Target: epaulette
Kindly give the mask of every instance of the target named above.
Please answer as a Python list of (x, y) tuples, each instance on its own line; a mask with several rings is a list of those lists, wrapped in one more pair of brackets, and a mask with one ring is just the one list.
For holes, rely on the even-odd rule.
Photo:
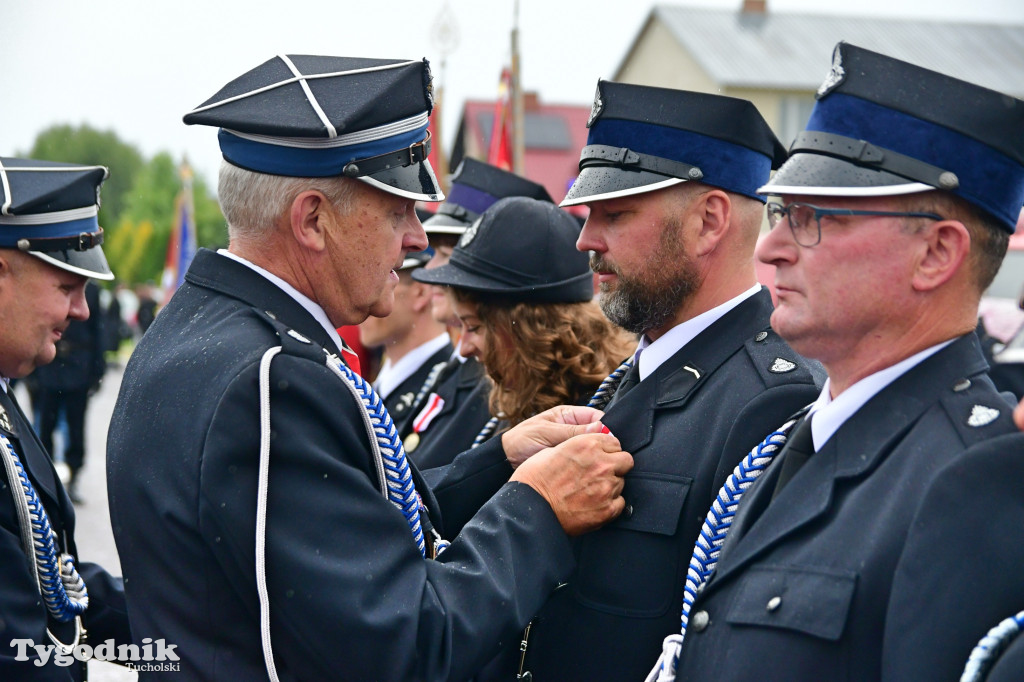
[(325, 351), (319, 344), (278, 321), (275, 315), (270, 311), (259, 310), (254, 308), (258, 318), (268, 325), (276, 334), (280, 340), (282, 348), (282, 352), (288, 355), (309, 359), (321, 363), (325, 361)]
[(772, 329), (766, 328), (756, 333), (744, 343), (747, 352), (765, 384), (770, 387), (784, 384), (803, 383), (821, 385), (825, 378), (825, 372), (819, 364), (796, 354)]
[(1012, 414), (1014, 405), (994, 391), (980, 375), (972, 379), (964, 377), (956, 381), (943, 392), (940, 400), (949, 418), (966, 445), (970, 446), (980, 441), (1005, 433), (1011, 433), (1017, 430), (1013, 423)]

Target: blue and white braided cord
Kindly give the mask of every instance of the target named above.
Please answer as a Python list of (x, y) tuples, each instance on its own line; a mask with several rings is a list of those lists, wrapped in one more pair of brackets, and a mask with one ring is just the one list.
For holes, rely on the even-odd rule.
[[(407, 458), (393, 422), (383, 403), (367, 381), (351, 370), (338, 358), (333, 356), (330, 358), (355, 387), (371, 421), (383, 459), (388, 498), (404, 515), (412, 533), (415, 542), (422, 555), (426, 557), (426, 548), (420, 516), (421, 499), (415, 488)], [(435, 547), (437, 554), (450, 543), (445, 542), (442, 546)]]
[(12, 458), (27, 507), (30, 521), (35, 563), (43, 599), (49, 613), (59, 622), (68, 622), (85, 612), (89, 603), (87, 590), (84, 581), (75, 569), (73, 556), (64, 552), (58, 557), (55, 538), (47, 513), (25, 471), (21, 461), (8, 438), (0, 433), (0, 443)]
[(499, 417), (491, 417), (478, 434), (471, 445), (470, 449), (476, 448), (490, 438), (494, 432), (499, 422)]
[(990, 630), (972, 650), (959, 682), (982, 682), (993, 664), (1000, 654), (1024, 628), (1024, 610), (1013, 616), (1004, 620)]
[(690, 560), (684, 592), (680, 633), (666, 637), (661, 656), (648, 677), (648, 682), (667, 682), (674, 679), (682, 644), (686, 634), (689, 614), (695, 600), (714, 571), (740, 501), (744, 493), (767, 468), (786, 442), (788, 433), (798, 419), (792, 419), (768, 436), (745, 456), (732, 472), (719, 492), (704, 521)]
[(599, 409), (603, 409), (611, 399), (625, 374), (633, 364), (635, 356), (631, 356), (624, 361), (607, 377), (602, 382), (588, 403), (588, 407)]

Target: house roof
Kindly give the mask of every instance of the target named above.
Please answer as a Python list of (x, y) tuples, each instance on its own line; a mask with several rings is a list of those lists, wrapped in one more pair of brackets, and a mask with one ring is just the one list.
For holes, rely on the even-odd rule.
[[(782, 90), (814, 91), (827, 75), (834, 44), (842, 40), (1011, 95), (1024, 96), (1024, 25), (1000, 25), (962, 22), (779, 13), (754, 14), (683, 6), (658, 5), (651, 11), (644, 29), (656, 20), (661, 21), (713, 80), (725, 87)], [(623, 65), (644, 34), (642, 30), (627, 53)]]
[[(586, 123), (590, 113), (590, 105), (568, 105), (535, 103), (524, 111), (525, 140), (524, 159), (525, 169), (524, 176), (543, 185), (556, 202), (561, 201), (578, 172), (580, 152), (586, 143), (587, 133)], [(464, 105), (459, 133), (472, 136), (484, 161), (490, 140), (495, 103), (491, 101), (467, 100)], [(453, 158), (452, 162), (457, 163), (458, 159)]]

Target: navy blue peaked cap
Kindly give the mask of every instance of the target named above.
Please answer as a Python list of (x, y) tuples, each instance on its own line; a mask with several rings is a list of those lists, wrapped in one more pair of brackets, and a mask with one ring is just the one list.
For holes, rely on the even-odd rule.
[(461, 237), (447, 264), (437, 268), (416, 270), (412, 277), (419, 281), (501, 296), (518, 301), (545, 303), (570, 303), (592, 300), (593, 287), (588, 254), (576, 250), (575, 244), (580, 232), (580, 226), (576, 219), (550, 202), (524, 197), (506, 197), (498, 201), (485, 211)]
[(791, 158), (761, 191), (771, 194), (862, 196), (900, 195), (937, 189), (951, 192), (994, 217), (1006, 231), (1013, 233), (1024, 202), (1024, 101), (843, 42), (835, 47), (831, 71), (817, 93), (817, 101), (805, 130), (790, 147)]
[(543, 186), (520, 176), (468, 157), (463, 159), (452, 178), (447, 197), (434, 216), (423, 223), (427, 234), (462, 234), (484, 211), (501, 198), (512, 196), (524, 196), (553, 203), (552, 199)]
[(686, 181), (697, 181), (763, 201), (756, 191), (785, 159), (785, 150), (754, 105), (749, 101), (725, 96), (599, 80), (590, 119), (587, 144), (581, 154), (579, 175), (561, 205), (567, 206), (652, 191)]
[(102, 250), (103, 231), (98, 224), (99, 187), (109, 174), (103, 166), (89, 166), (6, 157), (0, 159), (0, 248), (17, 249), (31, 254), (59, 268), (85, 276), (106, 280), (114, 278)]
[(427, 119), (433, 107), (430, 69), (427, 61), (296, 55), (279, 55), (234, 80), (183, 118), (185, 123), (220, 127), (219, 140), (225, 161), (255, 172), (294, 177), (330, 177), (342, 175), (356, 178), (392, 194), (423, 201), (439, 201), (444, 198), (427, 158), (431, 146)]

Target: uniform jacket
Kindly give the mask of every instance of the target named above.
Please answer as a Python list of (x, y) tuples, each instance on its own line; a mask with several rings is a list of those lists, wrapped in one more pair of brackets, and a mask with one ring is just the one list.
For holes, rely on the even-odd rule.
[[(76, 567), (86, 584), (90, 604), (83, 617), (89, 643), (95, 646), (112, 637), (117, 645), (131, 642), (121, 578), (114, 578), (97, 565), (79, 561), (74, 539), (75, 519), (72, 505), (49, 459), (27, 420), (8, 394), (0, 392), (0, 403), (6, 418), (0, 416), (0, 430), (11, 442), (47, 512), (61, 551), (67, 551), (76, 557)], [(82, 679), (81, 666), (76, 662), (68, 666), (55, 666), (52, 653), (46, 666), (36, 668), (35, 661), (16, 661), (17, 650), (11, 646), (12, 639), (30, 639), (37, 645), (52, 645), (46, 633), (49, 620), (22, 544), (17, 514), (13, 502), (11, 485), (4, 468), (0, 465), (0, 679), (7, 681), (24, 680), (70, 681)], [(48, 627), (62, 642), (71, 643), (74, 638), (74, 623), (61, 624), (51, 620)]]
[(972, 332), (931, 356), (879, 392), (838, 429), (767, 507), (784, 454), (745, 494), (716, 570), (692, 609), (677, 680), (805, 680), (905, 682), (958, 679), (971, 650), (988, 628), (1024, 604), (1023, 547), (1006, 539), (1020, 534), (1022, 515), (1020, 440), (1003, 441), (995, 453), (982, 441), (1013, 430), (1010, 406), (989, 381), (977, 338)]
[(419, 432), (416, 447), (409, 450), (409, 456), (422, 470), (447, 465), (460, 453), (470, 448), (474, 440), (489, 419), (488, 398), (492, 385), (486, 377), (481, 363), (470, 357), (464, 363), (454, 359), (455, 364), (447, 375), (443, 373), (436, 388), (424, 396), (424, 400), (410, 411), (411, 417), (404, 425), (401, 434), (405, 443), (412, 430), (412, 422), (419, 415), (431, 393), (436, 393), (444, 402), (443, 407), (423, 431)]
[(443, 364), (447, 362), (454, 350), (453, 346), (449, 343), (432, 355), (408, 377), (396, 387), (383, 401), (396, 426), (400, 430), (411, 417), (413, 404), (417, 394), (433, 369), (439, 363)]
[[(817, 396), (821, 370), (794, 353), (768, 326), (772, 308), (768, 291), (762, 290), (711, 325), (629, 392), (612, 403), (602, 420), (635, 460), (634, 468), (626, 477), (624, 493), (628, 511), (608, 526), (579, 538), (576, 544), (577, 569), (532, 622), (525, 664), (536, 682), (552, 680), (643, 680), (659, 653), (664, 636), (678, 630), (687, 568), (697, 534), (715, 495), (736, 464), (768, 433)], [(460, 477), (473, 481), (492, 476), (500, 463), (462, 462), (458, 458), (436, 490), (446, 515), (451, 511), (454, 520), (467, 515)], [(511, 657), (489, 668), (485, 678), (505, 679), (514, 674), (519, 660)]]
[[(267, 349), (283, 346), (270, 368), (271, 442), (266, 554), (273, 651), (281, 679), (396, 680), (467, 679), (504, 644), (517, 643), (517, 631), (572, 568), (571, 546), (550, 509), (528, 485), (505, 485), (437, 562), (421, 558), (401, 511), (381, 496), (360, 407), (341, 381), (324, 364), (322, 347), (338, 352), (326, 331), (293, 299), (249, 267), (201, 249), (186, 276), (186, 280), (146, 334), (128, 363), (108, 439), (108, 472), (112, 521), (124, 571), (136, 638), (163, 637), (176, 646), (187, 679), (265, 680), (254, 563), (256, 488), (259, 448), (258, 370)], [(436, 516), (436, 504), (414, 468), (413, 477), (426, 505)], [(310, 344), (284, 330), (294, 330)]]

